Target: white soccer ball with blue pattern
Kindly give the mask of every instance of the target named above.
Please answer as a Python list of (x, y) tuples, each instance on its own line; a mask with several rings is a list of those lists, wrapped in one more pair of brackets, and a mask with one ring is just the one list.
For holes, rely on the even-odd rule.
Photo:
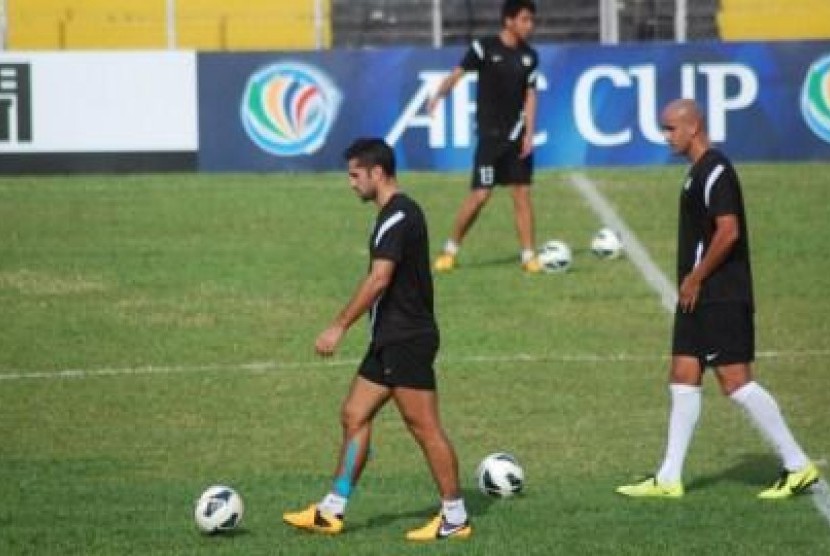
[(220, 485), (214, 485), (205, 490), (198, 500), (195, 507), (194, 516), (197, 527), (202, 531), (209, 534), (225, 532), (235, 529), (241, 521), (244, 514), (244, 505), (241, 497), (233, 488)]
[(510, 497), (520, 492), (524, 486), (524, 472), (515, 457), (510, 454), (502, 452), (498, 452), (489, 455), (483, 459), (477, 470), (477, 477), (478, 487), (482, 493), (496, 497)]
[(549, 240), (543, 244), (538, 253), (538, 259), (544, 271), (550, 273), (559, 273), (567, 271), (571, 265), (572, 259), (572, 255), (570, 247), (563, 241), (559, 240)]
[(623, 244), (620, 235), (615, 231), (609, 228), (602, 228), (593, 237), (591, 243), (591, 250), (599, 259), (616, 259), (621, 255), (623, 248)]

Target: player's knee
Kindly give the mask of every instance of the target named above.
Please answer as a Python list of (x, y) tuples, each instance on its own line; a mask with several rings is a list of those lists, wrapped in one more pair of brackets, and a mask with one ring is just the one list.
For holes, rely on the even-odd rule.
[(669, 373), (669, 379), (671, 384), (700, 385), (703, 372), (699, 362), (696, 358), (688, 356), (673, 356), (672, 363)]
[(341, 426), (346, 433), (354, 432), (364, 426), (366, 420), (362, 412), (358, 411), (353, 406), (344, 406), (341, 410)]
[(531, 198), (531, 187), (524, 185), (515, 185), (510, 187), (511, 195), (515, 202), (529, 203)]
[(435, 444), (441, 442), (444, 437), (443, 433), (439, 425), (432, 421), (407, 421), (407, 425), (411, 433), (420, 444), (424, 446), (430, 446)]
[(477, 207), (482, 207), (488, 202), (492, 195), (492, 189), (486, 188), (478, 188), (473, 190), (470, 196), (471, 200), (475, 203)]
[(748, 365), (739, 364), (723, 367), (719, 367), (716, 372), (721, 391), (726, 396), (731, 396), (733, 393), (752, 381), (752, 377), (750, 369)]

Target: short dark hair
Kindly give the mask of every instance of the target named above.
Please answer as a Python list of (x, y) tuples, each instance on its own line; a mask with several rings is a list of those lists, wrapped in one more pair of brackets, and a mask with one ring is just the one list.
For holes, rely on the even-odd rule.
[(533, 14), (536, 14), (536, 3), (532, 0), (505, 0), (502, 6), (501, 15), (502, 24), (508, 18), (514, 18), (525, 8)]
[(369, 169), (375, 166), (379, 166), (388, 177), (395, 177), (396, 171), (396, 164), (394, 151), (383, 139), (377, 138), (359, 138), (354, 140), (350, 146), (345, 149), (344, 153), (344, 157), (347, 162), (353, 159), (358, 161), (359, 166)]

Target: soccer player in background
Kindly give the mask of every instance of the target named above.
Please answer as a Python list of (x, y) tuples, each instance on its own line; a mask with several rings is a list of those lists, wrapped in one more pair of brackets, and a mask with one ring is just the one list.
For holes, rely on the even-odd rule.
[(345, 151), (351, 188), (364, 201), (372, 201), (377, 205), (378, 215), (369, 240), (370, 267), (367, 274), (348, 303), (316, 340), (315, 349), (320, 356), (331, 356), (349, 327), (367, 311), (370, 321), (370, 344), (341, 409), (343, 439), (331, 491), (318, 503), (298, 512), (284, 513), (284, 521), (295, 527), (325, 534), (337, 534), (343, 530), (346, 505), (365, 465), (370, 445), (372, 422), (376, 414), (389, 400), (393, 400), (410, 432), (418, 443), (427, 461), (441, 497), (441, 512), (422, 527), (408, 532), (406, 538), (415, 542), (450, 538), (467, 539), (472, 532), (459, 486), (456, 454), (441, 425), (433, 366), (439, 344), (439, 333), (433, 311), (433, 286), (430, 268), (427, 224), (421, 208), (397, 187), (394, 151), (382, 139), (358, 139)]
[(495, 185), (510, 185), (514, 204), (515, 222), (521, 250), (520, 259), (525, 272), (537, 273), (542, 269), (535, 254), (534, 218), (530, 189), (533, 171), (533, 142), (537, 105), (536, 89), (538, 58), (536, 51), (526, 43), (534, 27), (535, 3), (530, 0), (505, 0), (501, 10), (502, 28), (498, 35), (474, 41), (461, 62), (441, 84), (426, 106), (431, 115), (441, 99), (446, 96), (466, 72), (478, 72), (476, 118), (478, 139), (474, 159), (471, 190), (458, 211), (450, 237), (434, 263), (435, 271), (449, 271), (456, 267), (456, 257), (465, 236), (490, 198)]
[(682, 99), (671, 102), (662, 113), (663, 132), (673, 151), (686, 157), (692, 163), (680, 194), (677, 265), (678, 305), (675, 314), (669, 389), (671, 397), (667, 446), (663, 462), (656, 474), (641, 482), (619, 487), (616, 492), (633, 497), (679, 498), (685, 494), (681, 478), (686, 455), (701, 409), (701, 379), (706, 366), (713, 367), (722, 392), (744, 409), (751, 421), (776, 451), (784, 464), (780, 477), (772, 486), (757, 495), (763, 499), (783, 499), (802, 492), (819, 479), (819, 472), (792, 435), (774, 398), (753, 379), (751, 364), (754, 358), (754, 302), (746, 218), (739, 179), (729, 159), (711, 146), (699, 108), (693, 100)]

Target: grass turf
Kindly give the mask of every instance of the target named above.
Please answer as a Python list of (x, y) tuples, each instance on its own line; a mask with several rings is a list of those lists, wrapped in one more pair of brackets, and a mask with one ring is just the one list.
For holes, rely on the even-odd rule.
[[(665, 384), (670, 317), (628, 260), (598, 261), (586, 249), (599, 223), (560, 171), (539, 174), (535, 195), (539, 240), (562, 238), (574, 248), (574, 267), (564, 275), (526, 276), (519, 271), (509, 198), (502, 192), (495, 197), (468, 238), (457, 273), (436, 277), (437, 308), (443, 336), (439, 379), (444, 421), (460, 455), (463, 485), (476, 532), (471, 542), (425, 547), (406, 545), (402, 532), (427, 518), (438, 503), (426, 467), (391, 406), (378, 417), (373, 458), (349, 508), (347, 534), (331, 539), (299, 534), (280, 524), (280, 513), (319, 498), (326, 491), (339, 437), (338, 409), (366, 340), (362, 324), (355, 325), (332, 364), (314, 358), (312, 340), (345, 301), (366, 268), (366, 239), (375, 211), (356, 202), (342, 175), (191, 175), (22, 178), (0, 180), (0, 499), (0, 554), (502, 554), (732, 554), (827, 553), (830, 549), (830, 526), (807, 497), (781, 503), (757, 502), (755, 493), (775, 477), (778, 464), (736, 408), (707, 380), (703, 415), (686, 468), (687, 497), (677, 502), (624, 500), (612, 494), (615, 486), (655, 467), (663, 449), (667, 399)], [(828, 401), (824, 362), (830, 351), (825, 249), (827, 165), (742, 165), (758, 300), (758, 377), (776, 396), (798, 438), (818, 460), (827, 455)], [(672, 278), (680, 167), (596, 170), (588, 173), (643, 242), (661, 268)], [(248, 509), (241, 531), (226, 537), (201, 537), (192, 525), (192, 505), (202, 488), (222, 481), (237, 487)], [(427, 212), (436, 251), (466, 190), (466, 175), (408, 174), (400, 180)], [(501, 449), (517, 454), (527, 473), (526, 494), (497, 502), (476, 493), (473, 472), (482, 456)]]

